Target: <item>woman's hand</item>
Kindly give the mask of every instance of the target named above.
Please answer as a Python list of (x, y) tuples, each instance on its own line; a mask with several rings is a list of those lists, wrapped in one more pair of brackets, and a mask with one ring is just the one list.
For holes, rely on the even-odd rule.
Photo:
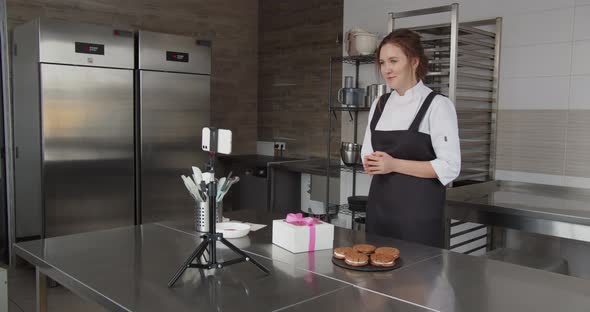
[(437, 178), (437, 174), (434, 169), (430, 161), (420, 161), (406, 160), (395, 158), (386, 153), (378, 151), (364, 157), (364, 161), (363, 163), (365, 172), (370, 175), (394, 173), (393, 172), (421, 178)]
[(397, 159), (393, 158), (393, 157), (386, 153), (377, 151), (365, 156), (363, 164), (364, 169), (367, 173), (371, 175), (380, 174), (387, 174), (395, 171)]

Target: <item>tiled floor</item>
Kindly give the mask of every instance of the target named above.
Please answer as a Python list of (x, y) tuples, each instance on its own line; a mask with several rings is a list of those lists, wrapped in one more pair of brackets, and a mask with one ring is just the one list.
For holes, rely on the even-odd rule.
[[(35, 273), (34, 268), (28, 265), (19, 264), (16, 269), (8, 269), (8, 287), (9, 307), (8, 312), (34, 312), (36, 296), (35, 289)], [(48, 311), (63, 311), (74, 312), (78, 311), (91, 312), (101, 312), (108, 311), (92, 302), (87, 301), (77, 296), (61, 286), (53, 288), (48, 288)], [(0, 266), (5, 267), (2, 263)]]

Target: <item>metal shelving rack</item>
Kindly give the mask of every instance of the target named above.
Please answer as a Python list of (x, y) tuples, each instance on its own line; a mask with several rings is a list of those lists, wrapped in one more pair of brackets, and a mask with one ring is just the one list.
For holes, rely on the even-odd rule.
[(350, 56), (346, 57), (342, 56), (330, 58), (330, 64), (329, 68), (330, 72), (329, 78), (328, 117), (327, 153), (326, 170), (326, 194), (324, 206), (326, 210), (326, 215), (329, 222), (330, 217), (330, 213), (337, 213), (339, 205), (330, 205), (330, 171), (336, 169), (341, 171), (343, 170), (352, 172), (353, 176), (352, 191), (353, 196), (356, 195), (356, 176), (357, 172), (362, 172), (362, 166), (348, 166), (340, 165), (340, 160), (337, 165), (331, 162), (331, 138), (332, 116), (337, 120), (337, 112), (348, 112), (350, 116), (351, 121), (354, 121), (354, 137), (353, 142), (357, 144), (358, 128), (358, 115), (360, 111), (369, 111), (371, 107), (351, 107), (334, 105), (332, 85), (333, 79), (332, 65), (337, 62), (355, 65), (355, 88), (358, 88), (359, 82), (359, 69), (361, 65), (370, 64), (374, 64), (374, 55), (362, 55), (360, 56)]
[(429, 72), (424, 82), (433, 90), (445, 95), (455, 104), (459, 121), (460, 140), (462, 157), (462, 170), (454, 185), (494, 180), (496, 137), (496, 128), (501, 27), (502, 18), (472, 22), (458, 23), (458, 3), (446, 6), (389, 14), (389, 30), (393, 31), (396, 18), (400, 18), (447, 12), (451, 13), (451, 22), (410, 28), (421, 35), (424, 48), (429, 58)]
[[(429, 58), (429, 72), (424, 83), (432, 89), (447, 96), (455, 105), (458, 118), (462, 160), (461, 173), (451, 186), (481, 182), (493, 180), (495, 163), (497, 106), (499, 83), (499, 66), (502, 18), (463, 23), (458, 22), (458, 11), (459, 5), (455, 3), (451, 5), (397, 13), (390, 13), (388, 21), (389, 31), (394, 31), (395, 19), (447, 12), (451, 14), (451, 22), (447, 23), (409, 28), (421, 34), (424, 49)], [(458, 230), (466, 222), (448, 219), (445, 232), (446, 249), (465, 248), (473, 243), (464, 253), (474, 253), (490, 247), (490, 228), (485, 225), (475, 225), (463, 230)], [(486, 234), (461, 241), (460, 237), (464, 236), (488, 227)], [(474, 244), (486, 238), (486, 242), (482, 245)], [(453, 237), (456, 241), (451, 244)]]

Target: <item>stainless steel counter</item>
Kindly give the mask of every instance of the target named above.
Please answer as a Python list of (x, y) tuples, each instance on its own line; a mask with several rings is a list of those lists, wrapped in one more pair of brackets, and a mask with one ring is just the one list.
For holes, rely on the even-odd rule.
[(484, 183), (458, 187), (449, 189), (447, 193), (447, 211), (450, 218), (515, 229), (535, 233), (590, 242), (590, 190), (585, 189), (515, 182), (503, 181), (492, 181)]
[(558, 311), (588, 311), (590, 306), (590, 281), (553, 273), (523, 267), (479, 257), (475, 257), (453, 252), (444, 251), (442, 255), (416, 264), (409, 269), (394, 271), (390, 279), (384, 280), (369, 280), (358, 286), (376, 289), (383, 294), (441, 311), (517, 311), (521, 312)]
[[(34, 241), (17, 244), (15, 249), (18, 255), (37, 266), (42, 274), (46, 274), (77, 294), (100, 304), (112, 311), (204, 311), (271, 311), (317, 297), (350, 286), (344, 283), (307, 272), (285, 263), (262, 258), (256, 259), (272, 271), (268, 276), (248, 263), (226, 267), (221, 270), (210, 271), (188, 270), (173, 288), (167, 288), (167, 282), (178, 267), (197, 245), (198, 238), (157, 225), (149, 224), (136, 227), (127, 227), (104, 231)], [(221, 249), (221, 260), (233, 256), (228, 249)]]
[[(326, 159), (318, 158), (311, 159), (300, 160), (290, 161), (281, 161), (269, 162), (269, 168), (274, 169), (280, 169), (295, 172), (305, 173), (317, 175), (326, 175), (326, 167), (327, 163)], [(339, 167), (340, 163), (339, 161), (337, 162), (333, 162), (333, 166), (330, 170), (330, 177), (340, 177), (340, 171)]]
[[(214, 271), (188, 270), (174, 288), (166, 288), (167, 281), (200, 240), (190, 228), (178, 222), (157, 223), (20, 243), (14, 247), (17, 254), (38, 267), (38, 289), (40, 307), (44, 307), (45, 293), (43, 280), (47, 275), (82, 297), (97, 302), (112, 311), (235, 311), (271, 311), (275, 310), (298, 311), (338, 311), (342, 310), (381, 311), (551, 311), (557, 310), (586, 311), (590, 303), (590, 281), (526, 268), (496, 261), (453, 253), (429, 247), (337, 229), (335, 237), (335, 245), (349, 245), (356, 242), (368, 242), (399, 247), (404, 258), (404, 268), (384, 273), (365, 273), (345, 270), (331, 265), (331, 250), (294, 254), (271, 244), (270, 227), (251, 233), (245, 238), (230, 240), (237, 246), (243, 248), (272, 271), (268, 276), (247, 262)], [(228, 250), (220, 249), (222, 260), (231, 257)], [(243, 220), (260, 222), (261, 218), (249, 219), (242, 215)]]
[(280, 311), (295, 312), (299, 311), (304, 312), (314, 311), (333, 312), (351, 311), (366, 312), (400, 311), (407, 312), (423, 312), (432, 310), (417, 306), (411, 303), (398, 300), (356, 287), (350, 286), (305, 302), (286, 308)]

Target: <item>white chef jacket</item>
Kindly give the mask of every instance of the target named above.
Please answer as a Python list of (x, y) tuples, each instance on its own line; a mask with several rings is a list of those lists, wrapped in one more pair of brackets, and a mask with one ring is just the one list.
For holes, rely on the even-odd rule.
[[(460, 172), (461, 159), (457, 117), (454, 105), (446, 96), (435, 96), (419, 127), (419, 132), (429, 134), (437, 158), (432, 160), (431, 164), (440, 182), (445, 185), (457, 178)], [(402, 96), (393, 90), (387, 102), (375, 130), (389, 131), (398, 130), (408, 130), (425, 99), (432, 90), (420, 81)], [(373, 152), (370, 126), (378, 101), (376, 99), (370, 110), (361, 153), (364, 161), (364, 156)]]

